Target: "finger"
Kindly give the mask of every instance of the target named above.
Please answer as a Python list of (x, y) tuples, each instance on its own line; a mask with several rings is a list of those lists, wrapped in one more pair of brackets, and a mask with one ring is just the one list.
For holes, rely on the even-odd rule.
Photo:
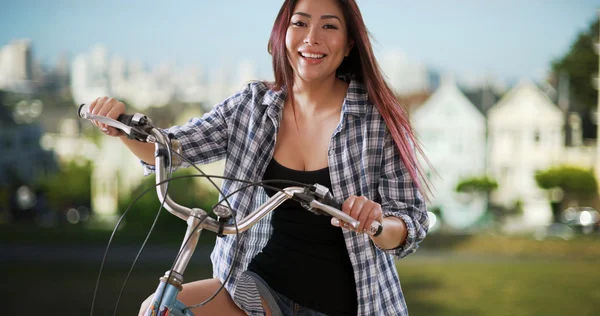
[(370, 227), (366, 225), (369, 219), (369, 218), (374, 211), (375, 203), (371, 202), (369, 203), (365, 203), (357, 219), (360, 223), (359, 225), (356, 229), (356, 231), (360, 233), (364, 232), (365, 228)]
[[(374, 221), (378, 218), (378, 214), (380, 214), (381, 210), (379, 204), (374, 203), (374, 205), (367, 217), (364, 221), (362, 229), (362, 232), (365, 232), (369, 230)], [(361, 223), (363, 222), (362, 220)]]
[[(94, 108), (96, 107), (100, 98), (100, 96), (93, 101), (92, 102), (89, 107), (88, 110), (89, 113), (93, 113)], [(98, 122), (94, 120), (92, 122), (96, 127), (100, 127)]]
[(352, 195), (346, 199), (342, 205), (342, 211), (347, 214), (349, 215), (352, 209), (354, 202), (355, 201), (357, 197), (354, 195)]
[(98, 110), (97, 114), (101, 116), (105, 116), (106, 118), (107, 113), (111, 111), (117, 101), (113, 98), (108, 98), (105, 102), (103, 106), (103, 107)]
[(93, 100), (90, 104), (88, 108), (88, 112), (92, 113), (92, 110), (96, 107), (97, 103), (100, 98), (99, 96), (98, 99), (97, 97), (94, 101)]
[(334, 217), (332, 217), (331, 220), (331, 225), (337, 227), (341, 227), (341, 221), (338, 219)]
[(103, 131), (106, 135), (116, 137), (121, 135), (121, 131), (115, 128), (110, 126), (107, 126), (107, 127), (103, 129)]
[(368, 201), (367, 197), (361, 196), (356, 198), (352, 206), (352, 208), (349, 215), (353, 218), (357, 220), (358, 220), (360, 213), (361, 213), (364, 206)]
[(105, 116), (116, 120), (119, 116), (120, 115), (125, 113), (125, 107), (123, 103), (118, 101), (116, 101), (116, 105), (115, 103), (106, 114)]
[(336, 227), (339, 227), (349, 229), (350, 227), (350, 225), (346, 222), (338, 219), (334, 217), (331, 220), (331, 224)]
[[(115, 105), (115, 102), (118, 102), (113, 98), (108, 98), (101, 109), (99, 109), (98, 114), (99, 115), (105, 117), (107, 117), (107, 115), (112, 109)], [(106, 128), (109, 127), (107, 124), (102, 124), (102, 126)]]
[[(100, 115), (99, 112), (106, 106), (106, 102), (108, 99), (108, 97), (104, 96), (105, 97), (100, 97), (97, 101), (96, 106), (92, 109), (90, 109), (90, 113), (94, 114), (95, 115)], [(106, 127), (104, 124), (96, 121), (96, 125), (101, 129)]]
[[(111, 109), (106, 115), (106, 117), (116, 120), (119, 116), (120, 115), (125, 113), (124, 106), (120, 101), (116, 106)], [(119, 136), (124, 133), (122, 131), (110, 126), (107, 126), (109, 133), (108, 135), (113, 136)]]

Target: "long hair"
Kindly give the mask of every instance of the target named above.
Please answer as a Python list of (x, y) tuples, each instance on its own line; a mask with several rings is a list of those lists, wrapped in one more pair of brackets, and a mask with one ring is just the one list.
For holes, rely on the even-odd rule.
[[(365, 85), (370, 101), (375, 105), (382, 116), (398, 149), (402, 161), (419, 190), (424, 196), (428, 196), (431, 191), (429, 185), (415, 154), (415, 150), (425, 157), (423, 152), (417, 141), (409, 121), (407, 111), (395, 97), (392, 91), (385, 81), (375, 58), (370, 40), (370, 35), (365, 25), (361, 14), (355, 0), (337, 0), (347, 24), (348, 39), (354, 40), (354, 45), (349, 54), (337, 69), (337, 75), (350, 75)], [(272, 59), (275, 81), (270, 87), (276, 91), (288, 86), (287, 93), (293, 99), (293, 88), (294, 73), (287, 57), (286, 42), (286, 34), (297, 0), (285, 0), (277, 16), (273, 26), (268, 45), (268, 51), (272, 55)], [(424, 188), (420, 180), (424, 182), (428, 192)]]

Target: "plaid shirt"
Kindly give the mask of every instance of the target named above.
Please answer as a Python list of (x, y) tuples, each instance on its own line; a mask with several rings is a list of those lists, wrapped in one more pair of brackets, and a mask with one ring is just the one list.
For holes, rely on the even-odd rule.
[[(416, 251), (419, 242), (424, 239), (429, 225), (425, 203), (401, 160), (397, 149), (381, 115), (369, 100), (364, 86), (356, 80), (352, 80), (342, 107), (341, 119), (330, 141), (328, 157), (333, 196), (345, 198), (351, 195), (364, 196), (381, 204), (384, 216), (395, 216), (403, 219), (408, 229), (408, 238), (403, 246), (390, 250), (383, 250), (376, 246), (366, 234), (357, 234), (348, 230), (343, 231), (357, 286), (358, 315), (408, 315), (407, 309), (393, 257), (402, 258)], [(252, 82), (242, 91), (230, 97), (200, 118), (194, 118), (183, 126), (176, 126), (169, 129), (181, 143), (183, 154), (197, 165), (225, 159), (224, 176), (253, 181), (260, 181), (273, 154), (282, 113), (286, 91), (271, 91), (263, 82)], [(239, 257), (234, 261), (235, 235), (218, 238), (211, 256), (214, 276), (224, 281), (231, 268), (232, 275), (225, 285), (236, 304), (250, 315), (264, 315), (259, 295), (252, 281), (242, 274), (254, 256), (261, 251), (269, 239), (272, 231), (269, 215), (239, 237)], [(239, 221), (267, 200), (267, 196), (262, 188), (256, 187), (241, 191), (229, 199)], [(223, 180), (222, 190), (226, 195), (244, 185), (235, 181)]]

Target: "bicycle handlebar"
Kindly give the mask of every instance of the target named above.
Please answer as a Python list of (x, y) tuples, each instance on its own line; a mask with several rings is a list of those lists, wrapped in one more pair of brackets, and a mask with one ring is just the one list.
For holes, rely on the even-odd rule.
[[(87, 104), (82, 104), (78, 110), (78, 116), (85, 119), (98, 121), (123, 131), (129, 138), (144, 142), (154, 143), (156, 148), (155, 163), (157, 194), (160, 201), (170, 213), (180, 218), (188, 223), (188, 229), (184, 240), (190, 240), (187, 244), (182, 244), (181, 255), (173, 270), (177, 274), (182, 275), (194, 251), (201, 230), (206, 229), (221, 235), (228, 235), (246, 231), (287, 199), (293, 199), (301, 203), (303, 207), (316, 213), (324, 213), (348, 223), (350, 229), (356, 229), (361, 223), (340, 210), (342, 202), (334, 198), (326, 187), (317, 184), (304, 187), (299, 186), (286, 188), (276, 193), (255, 210), (245, 217), (236, 225), (230, 224), (208, 217), (207, 212), (198, 208), (188, 208), (173, 201), (167, 193), (168, 161), (168, 153), (166, 144), (170, 144), (170, 140), (158, 129), (152, 126), (150, 120), (145, 116), (138, 113), (131, 115), (120, 115), (117, 120), (89, 113)], [(377, 220), (366, 230), (369, 235), (378, 236), (382, 231), (383, 227)]]

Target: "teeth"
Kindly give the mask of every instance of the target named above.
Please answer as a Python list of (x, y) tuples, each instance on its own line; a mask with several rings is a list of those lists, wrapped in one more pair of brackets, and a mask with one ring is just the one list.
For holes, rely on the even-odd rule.
[(302, 56), (306, 58), (308, 58), (319, 59), (324, 57), (324, 54), (319, 54), (305, 53), (301, 53)]

